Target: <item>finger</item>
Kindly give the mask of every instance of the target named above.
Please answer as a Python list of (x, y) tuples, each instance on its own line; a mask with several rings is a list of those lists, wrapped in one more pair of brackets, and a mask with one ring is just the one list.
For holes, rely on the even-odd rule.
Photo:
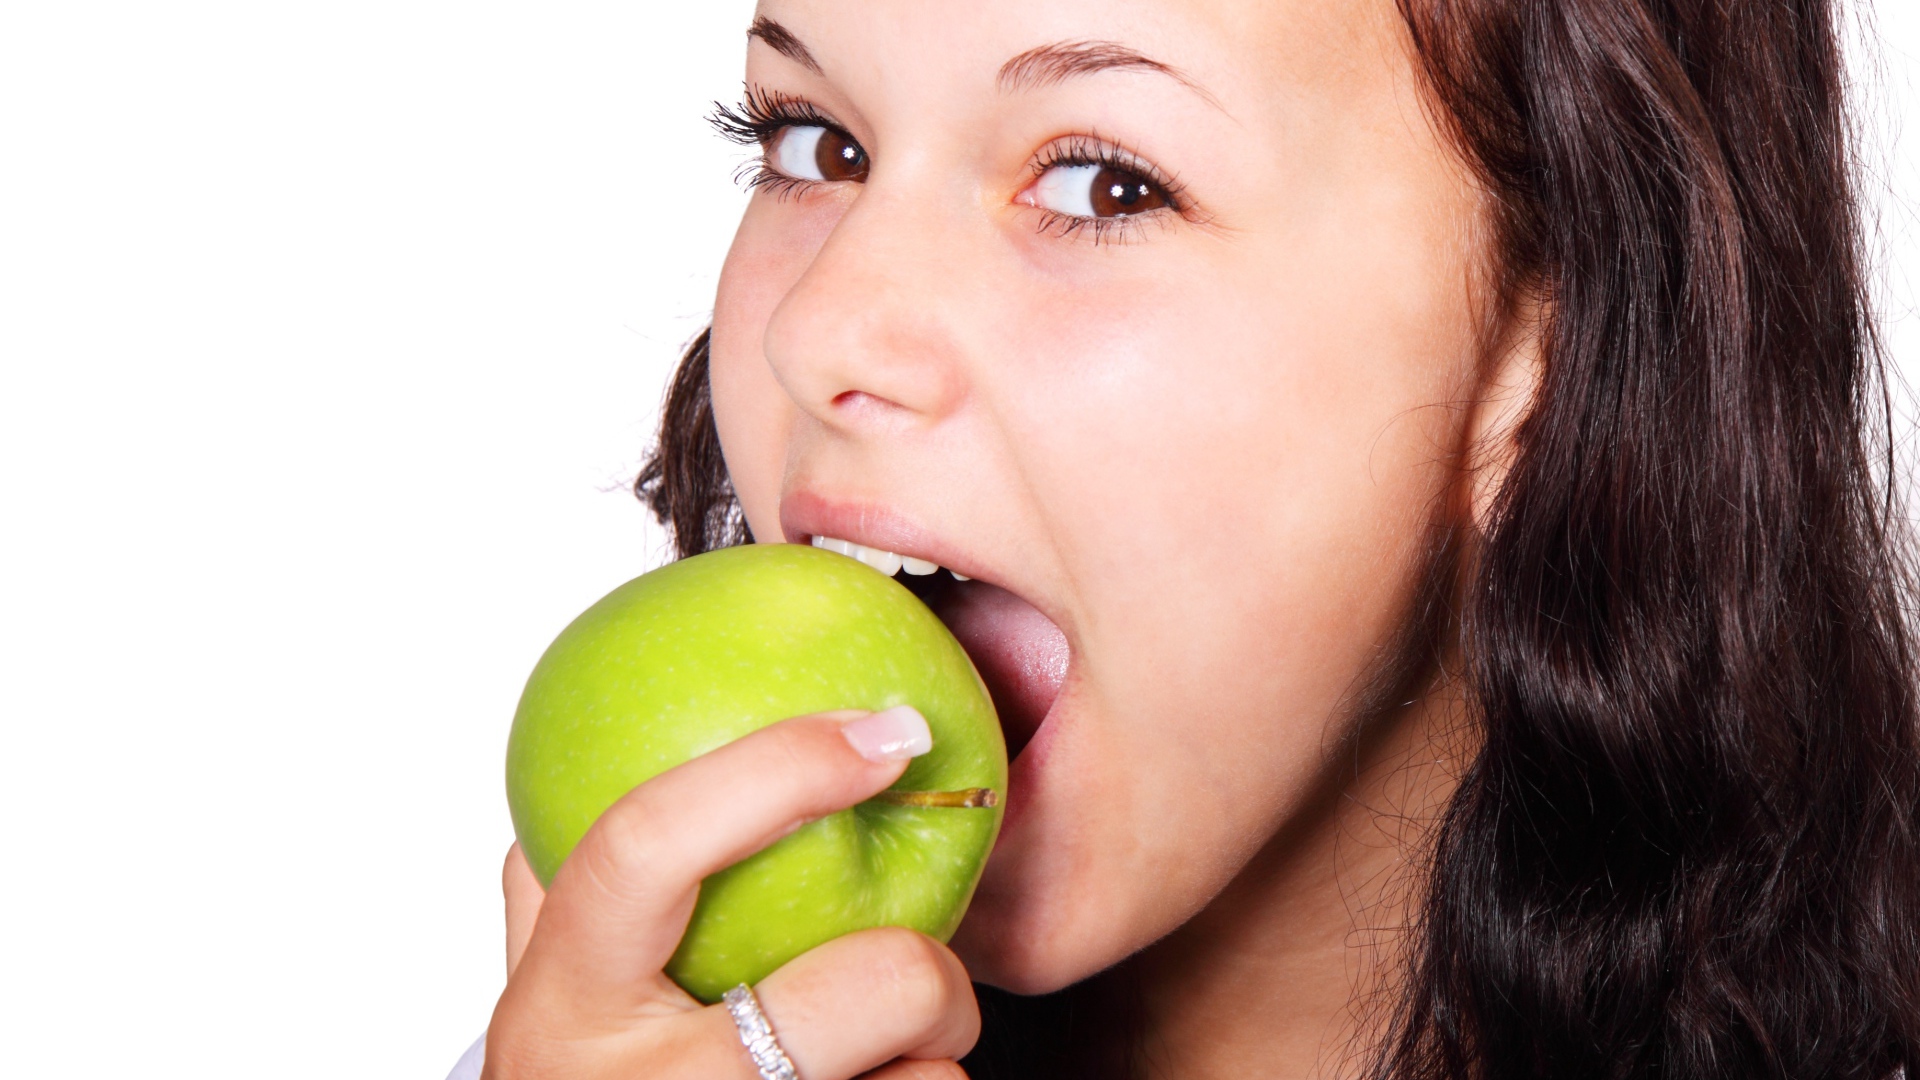
[(950, 1060), (922, 1060), (900, 1059), (862, 1075), (858, 1080), (967, 1080), (967, 1075), (957, 1062)]
[(823, 714), (776, 723), (657, 776), (621, 798), (593, 825), (554, 877), (519, 973), (534, 966), (536, 980), (554, 980), (554, 991), (616, 1009), (662, 984), (643, 975), (661, 970), (683, 934), (702, 880), (802, 826), (878, 793), (903, 774), (907, 760), (932, 746), (925, 720), (912, 708), (898, 707), (880, 712)]
[(972, 985), (962, 964), (947, 947), (916, 931), (889, 926), (844, 936), (811, 950), (770, 975), (755, 989), (765, 1013), (801, 1077), (852, 1077), (897, 1059), (950, 1059), (964, 1055), (979, 1037), (980, 1019)]
[(517, 967), (533, 932), (545, 894), (519, 845), (511, 845), (503, 868), (502, 881), (505, 904), (507, 963), (509, 978)]

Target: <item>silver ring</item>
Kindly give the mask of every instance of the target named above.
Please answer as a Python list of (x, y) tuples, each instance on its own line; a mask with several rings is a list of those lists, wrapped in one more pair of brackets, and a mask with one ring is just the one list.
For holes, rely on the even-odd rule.
[(723, 1000), (737, 1028), (741, 1040), (763, 1080), (797, 1080), (796, 1070), (778, 1041), (752, 989), (743, 983), (723, 993)]

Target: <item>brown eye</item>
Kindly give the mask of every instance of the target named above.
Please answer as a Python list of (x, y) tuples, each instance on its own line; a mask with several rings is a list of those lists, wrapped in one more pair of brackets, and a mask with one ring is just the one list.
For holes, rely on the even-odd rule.
[(1089, 201), (1095, 217), (1123, 216), (1169, 206), (1165, 194), (1150, 182), (1132, 173), (1103, 167), (1093, 177), (1090, 186)]
[(778, 172), (793, 179), (818, 182), (865, 181), (868, 169), (868, 160), (863, 148), (843, 133), (821, 125), (792, 124), (783, 128), (766, 151), (768, 163)]
[(1159, 185), (1131, 171), (1094, 164), (1062, 164), (1049, 167), (1022, 198), (1033, 205), (1074, 217), (1089, 218), (1113, 218), (1139, 214), (1172, 206), (1172, 201)]
[(816, 145), (814, 157), (819, 172), (826, 181), (862, 181), (866, 178), (868, 166), (864, 149), (840, 132), (823, 128)]

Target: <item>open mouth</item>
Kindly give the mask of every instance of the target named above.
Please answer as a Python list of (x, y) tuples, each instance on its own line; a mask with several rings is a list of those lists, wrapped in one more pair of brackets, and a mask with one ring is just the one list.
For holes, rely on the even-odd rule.
[(813, 536), (812, 545), (854, 557), (881, 572), (892, 575), (930, 607), (965, 649), (988, 689), (1002, 725), (1010, 759), (1017, 756), (1045, 720), (1065, 680), (1070, 653), (1066, 637), (1059, 627), (1036, 607), (1009, 590), (984, 581), (970, 579), (934, 563), (830, 537)]

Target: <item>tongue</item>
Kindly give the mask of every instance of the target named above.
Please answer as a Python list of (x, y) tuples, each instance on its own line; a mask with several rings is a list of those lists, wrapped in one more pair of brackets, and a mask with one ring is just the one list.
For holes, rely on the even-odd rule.
[(967, 651), (989, 691), (1003, 727), (1010, 757), (1018, 754), (1039, 727), (1058, 694), (1065, 677), (1070, 654), (1063, 631), (1037, 609), (1009, 591), (978, 581), (967, 581), (946, 590), (932, 602), (933, 609)]

